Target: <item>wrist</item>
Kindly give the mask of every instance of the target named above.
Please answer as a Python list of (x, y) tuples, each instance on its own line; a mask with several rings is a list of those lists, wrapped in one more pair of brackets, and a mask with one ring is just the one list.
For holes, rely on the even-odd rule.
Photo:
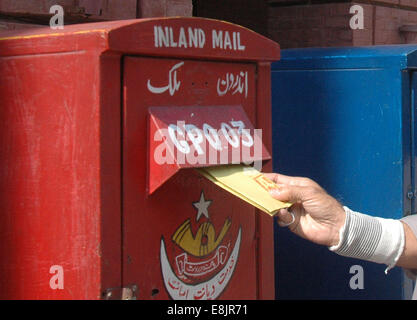
[(334, 227), (331, 233), (330, 238), (329, 247), (333, 248), (337, 247), (340, 243), (341, 242), (343, 233), (345, 229), (346, 221), (346, 213), (345, 208), (340, 205), (339, 204), (336, 214), (335, 213), (336, 219), (334, 225)]
[(384, 264), (388, 265), (386, 272), (393, 267), (396, 263), (403, 250), (404, 244), (404, 231), (401, 222), (398, 220), (378, 218), (353, 211), (346, 207), (344, 207), (346, 214), (346, 220), (344, 226), (340, 231), (340, 240), (338, 244), (329, 248), (332, 251), (340, 255)]

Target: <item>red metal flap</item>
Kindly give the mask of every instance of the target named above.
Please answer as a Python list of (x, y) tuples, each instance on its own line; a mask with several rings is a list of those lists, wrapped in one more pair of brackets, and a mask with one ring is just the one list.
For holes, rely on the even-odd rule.
[(149, 108), (148, 194), (152, 193), (181, 168), (205, 167), (224, 164), (251, 163), (257, 161), (269, 160), (271, 156), (262, 142), (262, 130), (254, 128), (241, 106), (214, 106), (204, 107), (199, 106), (195, 107), (155, 107)]

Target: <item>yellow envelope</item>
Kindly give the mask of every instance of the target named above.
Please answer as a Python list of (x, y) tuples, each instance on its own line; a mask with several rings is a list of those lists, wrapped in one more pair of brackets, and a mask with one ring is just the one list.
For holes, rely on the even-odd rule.
[(201, 174), (217, 185), (238, 197), (272, 216), (276, 214), (279, 209), (291, 206), (292, 204), (279, 201), (271, 197), (268, 190), (275, 188), (276, 184), (267, 178), (253, 167), (241, 165), (225, 165), (209, 167), (197, 169)]

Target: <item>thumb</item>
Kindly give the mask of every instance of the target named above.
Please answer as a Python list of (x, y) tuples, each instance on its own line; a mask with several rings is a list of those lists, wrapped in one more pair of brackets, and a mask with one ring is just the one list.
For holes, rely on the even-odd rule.
[(292, 185), (278, 185), (278, 188), (270, 190), (270, 195), (274, 198), (283, 202), (289, 202), (291, 203), (302, 202), (306, 199), (307, 187), (296, 186)]

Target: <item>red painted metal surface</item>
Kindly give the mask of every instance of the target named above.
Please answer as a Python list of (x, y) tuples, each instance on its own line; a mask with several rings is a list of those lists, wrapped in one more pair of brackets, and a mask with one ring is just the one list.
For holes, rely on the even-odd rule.
[[(259, 213), (256, 217), (256, 221), (258, 236), (258, 248), (257, 253), (258, 269), (258, 273), (259, 299), (271, 299), (275, 294), (275, 284), (273, 280), (275, 271), (274, 268), (274, 263), (272, 263), (273, 256), (270, 252), (274, 250), (274, 238), (273, 223), (271, 217)], [(272, 140), (271, 105), (270, 64), (262, 61), (257, 64), (258, 75), (257, 82), (257, 92), (263, 94), (258, 94), (256, 105), (257, 126), (263, 129), (263, 142), (271, 151), (272, 145)], [(272, 172), (272, 161), (266, 163), (262, 170), (265, 172)]]
[[(221, 190), (189, 168), (181, 170), (148, 197), (146, 192), (148, 141), (147, 116), (149, 107), (190, 107), (241, 106), (254, 127), (270, 130), (269, 115), (269, 61), (279, 59), (278, 45), (244, 28), (214, 20), (189, 18), (135, 20), (67, 26), (64, 30), (36, 29), (0, 35), (0, 206), (0, 295), (1, 299), (97, 299), (110, 297), (109, 292), (119, 293), (121, 287), (136, 285), (138, 290), (135, 294), (139, 299), (186, 298), (231, 298), (242, 299), (273, 298), (273, 252), (272, 219), (266, 219), (245, 203)], [(212, 90), (218, 75), (247, 69), (249, 76), (248, 95), (227, 93), (222, 96), (212, 95), (206, 85)], [(147, 82), (150, 78), (153, 87), (163, 87), (172, 61), (184, 62), (182, 83), (188, 92), (178, 91), (171, 96), (168, 90), (158, 94), (148, 91)], [(181, 30), (204, 33), (206, 41), (196, 40), (197, 46), (179, 48)], [(214, 43), (220, 45), (218, 31), (223, 30), (223, 48), (213, 48), (213, 30), (217, 31)], [(155, 30), (167, 31), (167, 46), (155, 36)], [(263, 132), (264, 143), (270, 150), (270, 137)], [(225, 34), (229, 33), (231, 50)]]

